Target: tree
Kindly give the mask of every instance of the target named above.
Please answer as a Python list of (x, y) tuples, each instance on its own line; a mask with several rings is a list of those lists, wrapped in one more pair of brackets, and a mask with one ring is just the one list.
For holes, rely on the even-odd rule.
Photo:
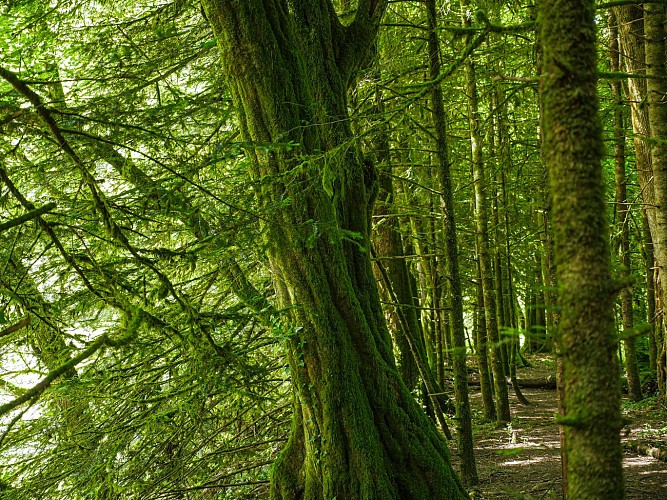
[[(473, 445), (471, 415), (468, 391), (468, 376), (466, 362), (467, 351), (465, 343), (465, 333), (461, 279), (459, 269), (458, 241), (454, 210), (453, 193), (447, 138), (446, 121), (441, 86), (437, 82), (431, 89), (433, 119), (436, 138), (438, 162), (438, 174), (441, 192), (441, 206), (447, 267), (447, 277), (449, 281), (453, 354), (452, 355), (455, 380), (455, 388), (458, 450), (463, 480), (467, 486), (477, 484), (478, 480)], [(428, 32), (429, 70), (431, 79), (436, 80), (440, 73), (440, 43), (437, 31), (436, 6), (435, 0), (427, 0), (426, 4)]]
[[(667, 62), (665, 52), (665, 7), (662, 3), (644, 5), (644, 23), (646, 66), (646, 72), (650, 77), (647, 81), (647, 100), (649, 113), (650, 139), (654, 195), (654, 206), (649, 207), (649, 224), (654, 221), (651, 231), (654, 253), (658, 268), (658, 277), (660, 297), (663, 302), (667, 296), (667, 144), (664, 140), (667, 129), (667, 105), (664, 97), (667, 90), (667, 85), (663, 78), (667, 71)], [(660, 346), (657, 367), (659, 373), (658, 377), (662, 382), (662, 398), (667, 402), (667, 386), (664, 382), (667, 378), (667, 336), (663, 328), (666, 324), (663, 320), (662, 342)]]
[[(615, 195), (617, 210), (617, 222), (620, 234), (619, 257), (621, 268), (621, 278), (626, 283), (621, 292), (621, 310), (624, 333), (625, 370), (627, 379), (629, 396), (634, 401), (640, 401), (642, 397), (636, 346), (636, 339), (632, 333), (634, 320), (633, 313), (632, 289), (630, 282), (631, 270), (629, 228), (630, 211), (628, 205), (625, 148), (625, 123), (623, 113), (620, 81), (615, 80), (611, 82), (612, 96), (616, 104), (613, 114), (614, 157), (615, 169)], [(610, 67), (613, 73), (620, 71), (618, 32), (614, 17), (610, 14)]]
[(544, 57), (543, 88), (545, 155), (548, 166), (554, 228), (556, 273), (561, 311), (559, 327), (559, 350), (563, 360), (566, 415), (558, 419), (565, 427), (567, 462), (568, 498), (624, 498), (622, 462), (619, 369), (614, 336), (612, 307), (615, 290), (611, 280), (604, 193), (601, 171), (603, 148), (598, 113), (594, 5), (592, 1), (548, 0), (542, 2), (539, 20)]
[[(468, 112), (474, 187), (476, 238), (480, 268), (482, 288), (484, 297), (484, 309), (486, 321), (486, 332), (490, 345), (490, 360), (495, 391), (496, 417), (499, 424), (507, 423), (511, 419), (506, 379), (505, 364), (503, 357), (504, 347), (500, 342), (500, 334), (497, 315), (496, 295), (493, 283), (493, 274), (488, 226), (489, 220), (488, 214), (487, 185), (481, 138), (478, 96), (474, 61), (469, 57), (465, 63), (466, 85), (466, 94), (468, 98)], [(470, 27), (471, 23), (468, 10), (468, 2), (461, 2), (464, 27)], [(469, 35), (468, 44), (473, 39)]]
[[(360, 0), (353, 21), (342, 25), (329, 0), (284, 2), (266, 1), (257, 2), (208, 0), (202, 3), (215, 33), (245, 141), (255, 146), (247, 148), (259, 206), (272, 214), (262, 230), (280, 304), (292, 308), (290, 317), (295, 327), (287, 342), (295, 401), (293, 424), (289, 442), (273, 468), (271, 498), (463, 498), (466, 494), (451, 468), (445, 442), (414, 401), (397, 372), (369, 258), (369, 220), (376, 190), (375, 167), (359, 155), (349, 127), (346, 93), (351, 79), (367, 58), (387, 2)], [(261, 145), (290, 144), (282, 149), (262, 150)]]

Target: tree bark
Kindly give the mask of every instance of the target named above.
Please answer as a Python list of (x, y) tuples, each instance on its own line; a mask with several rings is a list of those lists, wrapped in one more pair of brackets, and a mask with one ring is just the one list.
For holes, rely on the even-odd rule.
[(346, 95), (351, 78), (363, 62), (374, 39), (386, 1), (360, 0), (354, 19), (347, 27), (340, 23), (329, 0), (258, 1), (236, 0), (207, 0), (202, 3), (216, 35), (222, 63), (238, 113), (239, 123), (251, 161), (250, 174), (257, 186), (256, 197), (266, 216), (261, 229), (279, 301), (290, 311), (284, 322), (288, 333), (286, 345), (295, 395), (294, 416), (290, 438), (272, 470), (271, 497), (275, 499), (372, 499), (465, 498), (466, 493), (451, 467), (446, 442), (416, 403), (397, 371), (369, 256), (369, 232), (376, 178), (374, 166), (360, 157), (348, 123)]
[[(458, 260), (458, 244), (453, 201), (453, 191), (448, 152), (445, 114), (440, 84), (435, 84), (432, 89), (433, 117), (435, 127), (439, 165), (438, 166), (441, 194), (441, 210), (443, 222), (447, 269), (447, 276), (449, 280), (453, 350), (452, 356), (455, 381), (455, 390), (458, 452), (461, 465), (461, 472), (464, 483), (468, 486), (477, 484), (478, 480), (473, 445), (471, 416), (467, 380), (465, 330), (462, 299), (463, 295)], [(435, 80), (440, 72), (440, 48), (437, 34), (436, 5), (435, 0), (426, 0), (429, 34), (429, 62), (431, 79)]]
[(490, 422), (496, 420), (496, 412), (493, 394), (493, 385), (491, 375), (488, 364), (489, 357), (488, 352), (488, 341), (486, 333), (486, 324), (484, 314), (484, 300), (481, 279), (481, 275), (478, 264), (477, 269), (476, 295), (477, 299), (475, 307), (475, 316), (476, 326), (475, 330), (477, 363), (480, 380), (480, 387), (482, 396), (484, 419)]
[[(625, 368), (628, 385), (629, 397), (634, 401), (640, 401), (642, 396), (636, 348), (636, 336), (626, 333), (631, 331), (634, 323), (632, 294), (629, 231), (628, 227), (630, 214), (627, 196), (627, 186), (625, 152), (625, 128), (623, 116), (621, 86), (620, 80), (613, 80), (611, 84), (612, 96), (615, 102), (613, 117), (613, 130), (615, 173), (615, 194), (617, 210), (617, 225), (619, 229), (620, 239), (619, 252), (620, 276), (624, 286), (621, 290), (621, 307), (622, 323), (624, 332), (623, 341), (625, 356)], [(612, 13), (609, 20), (610, 36), (610, 68), (612, 72), (620, 72), (618, 29)]]
[[(491, 261), (491, 253), (489, 248), (488, 213), (488, 202), (486, 196), (486, 184), (482, 145), (482, 140), (479, 129), (479, 120), (478, 101), (474, 63), (470, 57), (465, 61), (466, 87), (466, 92), (468, 99), (468, 119), (470, 132), (475, 204), (476, 241), (480, 265), (482, 286), (484, 297), (484, 308), (486, 323), (486, 332), (490, 345), (490, 358), (491, 368), (493, 372), (497, 422), (502, 423), (509, 422), (511, 418), (502, 352), (503, 348), (500, 343), (498, 323), (496, 313), (496, 300), (493, 282), (493, 271)], [(470, 26), (471, 22), (468, 17), (467, 0), (461, 2), (464, 25)]]
[[(664, 79), (667, 71), (665, 49), (665, 4), (644, 4), (644, 22), (646, 69), (648, 75), (658, 78), (647, 78), (647, 92), (650, 128), (651, 132), (650, 141), (654, 195), (654, 207), (648, 207), (648, 213), (653, 213), (655, 222), (652, 228), (652, 238), (655, 258), (657, 263), (661, 296), (663, 300), (667, 297), (667, 143), (665, 139), (667, 135), (667, 83)], [(665, 356), (660, 356), (658, 362), (658, 370), (666, 370), (664, 363)], [(667, 402), (667, 392), (663, 385), (662, 399)], [(667, 337), (663, 329), (662, 333), (663, 339)]]
[[(648, 139), (651, 135), (647, 103), (647, 80), (643, 78), (628, 78), (627, 86), (624, 90), (631, 109), (631, 118), (634, 135), (633, 141), (635, 148), (635, 163), (643, 202), (647, 210), (648, 222), (653, 234), (655, 231), (655, 213), (653, 209), (654, 197), (654, 184), (653, 180), (651, 151)], [(629, 74), (641, 74), (646, 72), (645, 55), (644, 22), (642, 7), (635, 5), (626, 5), (612, 8), (612, 12), (617, 21), (619, 37), (619, 49), (620, 63)]]
[(650, 325), (648, 341), (649, 343), (649, 368), (652, 372), (656, 372), (657, 368), (657, 356), (658, 354), (655, 323), (656, 321), (656, 306), (653, 245), (645, 209), (642, 209), (642, 228), (643, 250), (644, 264), (646, 275), (646, 320)]
[(540, 33), (544, 57), (542, 94), (544, 114), (545, 158), (549, 168), (554, 226), (556, 270), (561, 312), (559, 347), (563, 362), (566, 416), (557, 419), (565, 426), (567, 462), (568, 497), (575, 499), (603, 498), (620, 499), (625, 498), (620, 440), (621, 426), (619, 370), (614, 334), (613, 297), (601, 163), (603, 148), (598, 112), (595, 30), (595, 3), (590, 0), (546, 0), (540, 3)]

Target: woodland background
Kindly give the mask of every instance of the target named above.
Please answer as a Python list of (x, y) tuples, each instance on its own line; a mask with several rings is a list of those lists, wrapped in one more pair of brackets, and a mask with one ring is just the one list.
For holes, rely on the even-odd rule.
[[(0, 412), (0, 486), (10, 498), (251, 498), (267, 495), (271, 466), (287, 440), (292, 416), (291, 361), (298, 367), (300, 326), (275, 297), (275, 275), (267, 258), (267, 233), (293, 201), (288, 195), (271, 205), (257, 203), (255, 196), (277, 184), (299, 183), (302, 173), (333, 199), (340, 185), (336, 156), (354, 148), (379, 175), (370, 241), (314, 218), (300, 222), (307, 249), (331, 239), (355, 246), (371, 258), (401, 377), (421, 406), (436, 421), (440, 407), (451, 416), (462, 401), (453, 384), (471, 377), (481, 382), (485, 404), (464, 418), (475, 423), (510, 420), (507, 385), (529, 353), (555, 354), (558, 315), (551, 211), (539, 97), (543, 55), (534, 3), (392, 1), (383, 16), (376, 42), (349, 84), (347, 108), (354, 140), (314, 155), (296, 141), (248, 142), (240, 129), (227, 78), (236, 69), (220, 65), (217, 41), (199, 1), (95, 1), (4, 1), (0, 25)], [(652, 396), (658, 404), (667, 402), (666, 365), (660, 286), (651, 236), (651, 217), (655, 217), (651, 157), (660, 169), (666, 123), (647, 115), (652, 94), (664, 99), (664, 30), (661, 73), (646, 80), (642, 9), (623, 1), (596, 6), (598, 93), (605, 154), (602, 158), (612, 275), (618, 284), (614, 308), (617, 349), (630, 399)], [(299, 167), (276, 176), (249, 176), (254, 154), (300, 157)], [(344, 25), (354, 18), (356, 2), (333, 2)], [(454, 282), (447, 258), (456, 249), (460, 283)], [(457, 238), (451, 243), (447, 214), (455, 214)], [(474, 474), (463, 465), (464, 484), (475, 484)], [(261, 78), (272, 78), (273, 67), (263, 67)], [(456, 328), (456, 308), (462, 310), (462, 328)]]

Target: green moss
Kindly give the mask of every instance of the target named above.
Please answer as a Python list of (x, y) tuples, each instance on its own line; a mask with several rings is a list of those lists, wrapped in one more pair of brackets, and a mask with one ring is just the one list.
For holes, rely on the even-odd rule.
[(619, 431), (621, 427), (619, 371), (613, 325), (612, 299), (604, 188), (601, 172), (602, 143), (598, 112), (594, 11), (593, 1), (549, 0), (542, 3), (539, 21), (544, 52), (543, 95), (545, 144), (544, 150), (549, 169), (554, 223), (555, 255), (560, 308), (559, 347), (563, 361), (566, 416), (559, 418), (565, 426), (568, 482), (568, 497), (573, 498), (624, 498), (622, 459)]
[[(204, 6), (212, 24), (239, 114), (246, 143), (298, 142), (299, 150), (250, 150), (253, 175), (264, 181), (258, 195), (258, 206), (272, 209), (272, 223), (264, 226), (265, 243), (282, 306), (289, 311), (289, 324), (298, 325), (286, 339), (296, 406), (290, 438), (272, 470), (271, 499), (465, 499), (465, 492), (452, 469), (446, 444), (411, 396), (397, 371), (367, 248), (373, 195), (372, 179), (357, 150), (349, 126), (345, 94), (351, 60), (337, 62), (334, 32), (340, 28), (328, 1), (312, 2), (302, 11), (281, 11), (274, 2), (204, 1)], [(319, 228), (315, 237), (306, 228)]]

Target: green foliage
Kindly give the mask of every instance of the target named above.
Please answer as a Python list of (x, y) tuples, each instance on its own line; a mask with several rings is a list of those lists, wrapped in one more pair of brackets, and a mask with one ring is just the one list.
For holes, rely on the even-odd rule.
[[(219, 45), (195, 0), (64, 2), (13, 1), (3, 5), (0, 20), (0, 65), (43, 101), (38, 111), (21, 89), (0, 78), (0, 153), (3, 170), (23, 200), (4, 181), (0, 186), (0, 223), (15, 221), (36, 207), (56, 205), (54, 209), (0, 231), (0, 332), (29, 316), (31, 323), (0, 337), (0, 406), (20, 398), (50, 373), (64, 371), (1, 419), (0, 458), (3, 467), (0, 485), (15, 498), (198, 498), (200, 491), (222, 499), (265, 496), (270, 465), (288, 432), (290, 386), (285, 380), (285, 346), (298, 340), (302, 326), (274, 304), (274, 293), (264, 239), (269, 228), (282, 227), (281, 212), (302, 202), (298, 195), (286, 193), (274, 206), (260, 212), (254, 195), (284, 185), (321, 191), (335, 204), (343, 203), (341, 167), (356, 146), (394, 180), (394, 193), (376, 203), (397, 219), (396, 230), (404, 246), (427, 341), (433, 343), (446, 292), (434, 134), (427, 95), (434, 81), (425, 81), (424, 13), (420, 3), (392, 2), (374, 50), (374, 60), (354, 76), (347, 104), (355, 140), (307, 155), (295, 139), (253, 144), (243, 141), (225, 76), (217, 63)], [(497, 206), (501, 183), (507, 193), (491, 235), (491, 247), (501, 257), (510, 250), (514, 311), (544, 306), (538, 295), (556, 290), (536, 283), (534, 258), (543, 251), (544, 170), (540, 158), (533, 16), (523, 5), (471, 5), (477, 25), (462, 30), (458, 8), (441, 5), (443, 75), (437, 80), (443, 86), (448, 128), (466, 322), (472, 333), (477, 270), (467, 108), (462, 64), (466, 56), (475, 58), (489, 198)], [(363, 233), (308, 216), (299, 221), (307, 250), (343, 244), (369, 252)], [(292, 170), (252, 178), (252, 155), (293, 157)], [(334, 2), (348, 25), (356, 13), (356, 2)], [(520, 324), (506, 324), (502, 344), (525, 333)], [(633, 235), (632, 270), (642, 269), (639, 238)], [(631, 282), (639, 308), (645, 285), (638, 279)], [(635, 173), (630, 174), (629, 199), (639, 197)], [(613, 182), (613, 162), (605, 162), (605, 181)], [(602, 108), (603, 121), (608, 124), (614, 103)], [(45, 117), (51, 117), (65, 144), (55, 136)], [(638, 226), (638, 210), (631, 210), (630, 226)], [(625, 334), (643, 336), (642, 325)], [(297, 343), (297, 354), (309, 346)], [(68, 146), (81, 161), (73, 161)]]
[[(0, 81), (0, 109), (3, 167), (18, 193), (37, 206), (56, 201), (57, 210), (0, 233), (0, 320), (10, 325), (29, 315), (31, 324), (2, 338), (3, 403), (13, 400), (48, 373), (59, 373), (37, 402), (34, 398), (4, 417), (0, 452), (4, 482), (14, 498), (143, 498), (186, 491), (212, 491), (226, 496), (227, 484), (262, 479), (281, 442), (286, 419), (285, 384), (273, 374), (283, 366), (274, 353), (275, 339), (230, 290), (235, 286), (218, 258), (232, 240), (247, 277), (266, 295), (266, 278), (257, 270), (257, 230), (251, 204), (252, 188), (240, 170), (245, 159), (236, 137), (230, 104), (219, 76), (209, 30), (194, 3), (179, 1), (171, 3), (108, 3), (101, 10), (86, 3), (14, 3), (1, 18), (3, 33), (15, 33), (11, 42), (2, 37), (3, 66), (41, 97), (67, 144), (83, 161), (79, 166), (72, 163), (20, 90)], [(2, 220), (18, 217), (26, 211), (17, 197), (4, 186), (0, 190)], [(267, 487), (261, 482), (231, 489), (241, 495)]]

